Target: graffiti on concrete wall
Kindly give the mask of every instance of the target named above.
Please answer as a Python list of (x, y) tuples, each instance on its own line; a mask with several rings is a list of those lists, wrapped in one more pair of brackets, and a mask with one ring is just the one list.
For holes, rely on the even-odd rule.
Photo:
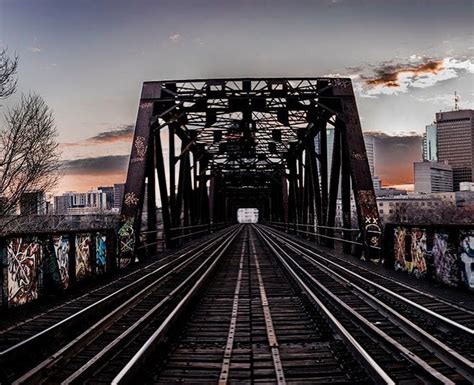
[(90, 275), (92, 271), (90, 251), (91, 240), (91, 236), (88, 234), (77, 234), (75, 240), (75, 248), (76, 278), (78, 281)]
[(433, 265), (434, 278), (438, 281), (450, 286), (457, 286), (460, 281), (460, 270), (459, 257), (456, 251), (456, 246), (449, 238), (449, 233), (442, 231), (436, 231), (433, 236), (433, 245), (430, 251), (431, 260)]
[(61, 287), (64, 289), (68, 288), (69, 284), (69, 257), (70, 245), (69, 236), (53, 236), (53, 242), (54, 252), (57, 263), (58, 271), (58, 276), (56, 280), (59, 281)]
[(456, 231), (448, 231), (441, 229), (432, 229), (429, 233), (427, 229), (399, 226), (394, 228), (394, 269), (407, 272), (419, 278), (427, 276), (437, 281), (450, 286), (457, 286), (464, 285), (474, 290), (474, 230)]
[(406, 270), (406, 251), (405, 253), (406, 245), (406, 229), (402, 227), (397, 227), (394, 231), (394, 244), (395, 266), (394, 264), (395, 270)]
[(107, 268), (107, 250), (106, 243), (107, 239), (105, 235), (101, 234), (97, 234), (96, 239), (96, 272), (97, 274), (101, 274), (105, 272)]
[(8, 305), (13, 306), (21, 305), (38, 298), (39, 288), (41, 284), (42, 274), (41, 270), (42, 256), (42, 246), (37, 238), (12, 238), (7, 244), (8, 281)]
[(418, 228), (414, 228), (411, 232), (411, 257), (412, 261), (411, 268), (411, 273), (418, 277), (422, 277), (426, 275), (427, 271), (427, 263), (426, 259), (427, 255), (427, 244), (426, 231), (422, 229)]
[(465, 283), (470, 289), (474, 289), (474, 230), (472, 231), (466, 231), (461, 234), (461, 240), (460, 244), (461, 252), (460, 258), (462, 262), (463, 266), (463, 279)]
[(135, 243), (135, 235), (133, 227), (133, 218), (128, 218), (124, 217), (123, 220), (123, 224), (118, 232), (119, 240), (119, 255), (118, 266), (121, 268), (128, 266), (131, 261), (131, 255), (134, 251)]
[(419, 228), (408, 229), (401, 227), (395, 229), (394, 239), (395, 269), (405, 271), (418, 277), (423, 277), (427, 272), (427, 244), (426, 231)]

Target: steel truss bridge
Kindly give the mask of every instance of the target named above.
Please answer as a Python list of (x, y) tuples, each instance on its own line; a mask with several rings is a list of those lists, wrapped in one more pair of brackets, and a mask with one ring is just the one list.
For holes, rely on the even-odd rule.
[[(157, 229), (155, 181), (157, 177), (162, 211), (163, 234), (166, 246), (172, 246), (181, 235), (174, 233), (175, 229), (196, 229), (217, 224), (235, 222), (238, 208), (257, 207), (263, 222), (284, 224), (288, 227), (316, 226), (318, 234), (329, 240), (333, 239), (338, 194), (340, 190), (343, 228), (351, 229), (351, 189), (357, 209), (357, 222), (363, 238), (359, 240), (373, 251), (378, 249), (380, 225), (376, 201), (351, 80), (344, 78), (244, 78), (234, 79), (184, 80), (149, 82), (144, 83), (140, 101), (122, 208), (121, 250), (124, 255), (135, 251), (142, 224), (142, 212), (147, 213), (147, 230), (149, 245), (155, 239), (154, 235)], [(328, 128), (334, 129), (331, 169), (328, 168)], [(351, 234), (348, 230), (343, 236), (348, 240)]]

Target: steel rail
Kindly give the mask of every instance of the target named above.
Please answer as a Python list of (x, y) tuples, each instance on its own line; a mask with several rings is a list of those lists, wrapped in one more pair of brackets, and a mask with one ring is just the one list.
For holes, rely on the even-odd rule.
[[(386, 281), (389, 281), (397, 285), (421, 295), (428, 298), (447, 305), (472, 315), (474, 318), (474, 311), (442, 298), (437, 297), (429, 293), (423, 291), (417, 288), (402, 282), (396, 280), (390, 277), (376, 272), (372, 270), (344, 259), (339, 258), (336, 254), (332, 256), (339, 261), (343, 262), (345, 265), (349, 265), (364, 271), (368, 273), (377, 277), (381, 278)], [(307, 250), (314, 254), (318, 256), (325, 257), (320, 254), (316, 253), (313, 249), (307, 248)], [(274, 229), (268, 226), (267, 226), (271, 231)], [(287, 240), (292, 241), (288, 236)], [(284, 236), (277, 233), (279, 237), (280, 236)], [(299, 245), (297, 242), (294, 243)]]
[(262, 275), (254, 242), (252, 242), (251, 247), (257, 275), (261, 303), (264, 316), (265, 325), (267, 337), (272, 356), (275, 372), (277, 383), (277, 385), (286, 385), (286, 382), (281, 359), (280, 354), (279, 346), (273, 323), (271, 312)]
[[(424, 360), (415, 354), (376, 326), (355, 310), (348, 305), (333, 293), (315, 278), (294, 259), (287, 253), (273, 240), (267, 235), (267, 239), (275, 245), (275, 247), (279, 249), (282, 254), (284, 254), (301, 273), (321, 290), (354, 318), (374, 333), (380, 338), (389, 343), (392, 347), (398, 351), (421, 369), (434, 380), (444, 384), (454, 385), (455, 383), (431, 366)], [(281, 254), (277, 254), (280, 260), (284, 260)]]
[(348, 344), (349, 348), (362, 362), (362, 364), (371, 375), (380, 383), (395, 385), (394, 381), (380, 366), (375, 360), (360, 344), (351, 334), (339, 321), (333, 313), (328, 309), (317, 295), (310, 288), (280, 254), (274, 246), (278, 247), (278, 245), (274, 242), (257, 226), (255, 229), (282, 264), (287, 271), (291, 276), (321, 311), (324, 316), (329, 322), (337, 334)]
[(178, 261), (201, 247), (216, 243), (227, 236), (231, 231), (218, 236), (217, 238), (212, 238), (197, 246), (181, 254), (176, 258), (141, 277), (137, 280), (132, 282), (116, 291), (82, 309), (51, 326), (32, 336), (0, 352), (0, 363), (4, 362), (8, 359), (12, 359), (14, 355), (29, 347), (32, 343), (37, 341), (42, 338), (46, 338), (59, 329), (68, 325), (82, 317), (85, 317), (101, 306), (107, 303), (132, 289), (148, 279), (174, 264)]
[(242, 242), (241, 252), (237, 280), (234, 292), (234, 296), (233, 300), (231, 317), (224, 355), (218, 385), (227, 385), (229, 376), (231, 359), (232, 357), (233, 347), (235, 338), (239, 306), (240, 292), (242, 281), (244, 260), (245, 254), (246, 242)]
[(157, 329), (142, 346), (139, 350), (128, 362), (125, 366), (116, 376), (111, 383), (113, 385), (123, 384), (129, 382), (138, 369), (139, 365), (144, 361), (151, 352), (154, 347), (161, 339), (164, 333), (169, 329), (172, 322), (176, 319), (196, 293), (200, 289), (222, 257), (230, 245), (241, 231), (243, 227), (239, 225), (239, 227), (232, 236), (223, 243), (224, 246), (211, 264), (178, 304)]
[(387, 294), (392, 296), (405, 303), (439, 320), (456, 328), (461, 331), (466, 333), (471, 336), (474, 336), (474, 330), (435, 312), (392, 291), (379, 284), (376, 283), (354, 272), (319, 254), (308, 248), (301, 245), (287, 237), (276, 233), (272, 233), (276, 236), (284, 238), (288, 243), (293, 244), (320, 259), (361, 280), (368, 284), (373, 286)]
[[(452, 348), (430, 334), (398, 312), (377, 298), (366, 290), (336, 272), (330, 268), (306, 255), (303, 254), (303, 258), (330, 276), (335, 277), (349, 287), (355, 290), (374, 304), (378, 310), (389, 316), (395, 317), (395, 320), (391, 319), (395, 324), (412, 338), (416, 340), (422, 340), (421, 344), (429, 351), (434, 351), (436, 356), (450, 366), (458, 367), (462, 371), (462, 375), (469, 379), (474, 383), (474, 363), (460, 354)], [(293, 246), (286, 244), (287, 247), (298, 253), (302, 251)], [(312, 277), (310, 279), (314, 281), (318, 286), (322, 285)], [(303, 268), (294, 261), (303, 272)], [(325, 292), (328, 289), (323, 286)]]
[(231, 235), (231, 239), (219, 245), (201, 264), (164, 298), (132, 325), (128, 329), (124, 331), (81, 367), (61, 383), (65, 385), (80, 382), (101, 364), (109, 357), (115, 354), (118, 349), (134, 337), (133, 333), (146, 325), (161, 308), (174, 299), (193, 279), (196, 276), (202, 271), (220, 250), (226, 250), (236, 235), (240, 232), (241, 228), (232, 230), (235, 232)]
[[(37, 384), (42, 380), (42, 372), (47, 370), (49, 372), (56, 366), (87, 344), (91, 343), (100, 333), (106, 329), (123, 314), (123, 310), (133, 306), (149, 294), (151, 289), (155, 288), (158, 284), (171, 275), (175, 273), (202, 255), (207, 250), (215, 245), (215, 241), (191, 255), (186, 259), (159, 277), (112, 311), (106, 315), (65, 346), (19, 378), (13, 382), (14, 385), (26, 383)], [(180, 260), (189, 254), (184, 254), (174, 261)]]

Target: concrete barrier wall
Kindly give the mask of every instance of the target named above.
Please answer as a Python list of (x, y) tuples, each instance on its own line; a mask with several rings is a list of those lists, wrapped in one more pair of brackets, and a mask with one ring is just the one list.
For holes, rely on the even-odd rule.
[(444, 226), (438, 225), (417, 225), (391, 224), (386, 226), (385, 231), (384, 253), (386, 265), (391, 266), (396, 270), (402, 271), (420, 278), (429, 279), (449, 286), (464, 287), (474, 290), (474, 226), (466, 225), (448, 225)]
[(79, 232), (62, 232), (50, 234), (14, 234), (0, 239), (0, 258), (2, 265), (0, 277), (1, 285), (1, 300), (2, 306), (11, 307), (22, 305), (33, 301), (44, 295), (67, 290), (81, 281), (102, 275), (114, 269), (117, 264), (115, 257), (115, 237), (112, 229), (105, 229), (101, 231)]

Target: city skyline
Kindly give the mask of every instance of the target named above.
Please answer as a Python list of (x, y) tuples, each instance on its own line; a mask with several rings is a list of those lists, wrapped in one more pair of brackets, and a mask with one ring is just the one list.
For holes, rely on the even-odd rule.
[[(472, 34), (472, 2), (458, 0), (450, 2), (431, 0), (385, 2), (372, 0), (299, 1), (291, 5), (282, 1), (256, 1), (134, 2), (133, 6), (125, 2), (82, 2), (78, 4), (67, 4), (56, 1), (11, 1), (1, 0), (2, 46), (20, 56), (18, 94), (1, 104), (4, 111), (17, 100), (21, 92), (35, 91), (42, 95), (55, 112), (65, 167), (59, 191), (72, 190), (84, 191), (92, 186), (124, 182), (137, 108), (137, 101), (143, 81), (160, 79), (247, 76), (348, 76), (353, 79), (363, 130), (374, 132), (381, 155), (377, 161), (377, 173), (386, 185), (409, 185), (413, 183), (413, 161), (421, 159), (421, 136), (425, 126), (433, 121), (436, 112), (454, 108), (454, 90), (461, 96), (460, 108), (473, 108), (474, 44)], [(444, 21), (433, 26), (433, 19)]]

